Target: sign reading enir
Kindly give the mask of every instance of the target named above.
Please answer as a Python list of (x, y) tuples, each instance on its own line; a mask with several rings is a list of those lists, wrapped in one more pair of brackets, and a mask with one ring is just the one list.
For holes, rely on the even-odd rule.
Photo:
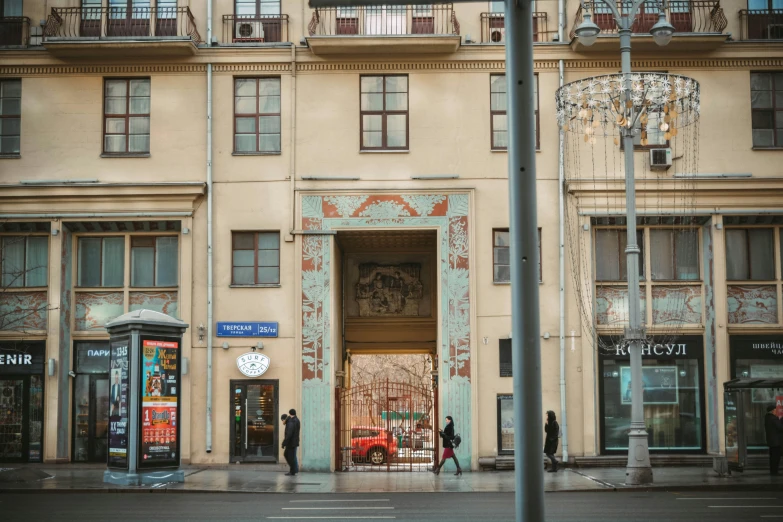
[(217, 322), (217, 337), (278, 337), (278, 322)]

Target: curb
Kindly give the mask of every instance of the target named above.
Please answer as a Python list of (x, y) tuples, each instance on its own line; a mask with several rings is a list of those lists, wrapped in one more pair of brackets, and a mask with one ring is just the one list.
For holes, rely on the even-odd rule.
[[(306, 494), (316, 495), (337, 494), (358, 494), (354, 491), (346, 492), (334, 491), (320, 492), (275, 491), (259, 490), (225, 490), (153, 488), (143, 488), (44, 488), (40, 489), (22, 488), (0, 488), (0, 495), (15, 494), (127, 494), (139, 493), (160, 494), (285, 494), (291, 495)], [(572, 493), (594, 493), (611, 492), (615, 493), (664, 492), (740, 491), (768, 491), (779, 492), (782, 484), (699, 484), (695, 485), (628, 486), (609, 486), (601, 488), (549, 490), (544, 492), (553, 494)], [(393, 494), (398, 493), (413, 494), (417, 493), (428, 494), (503, 493), (513, 493), (513, 491), (388, 491), (381, 492), (374, 491), (367, 491), (359, 494)]]

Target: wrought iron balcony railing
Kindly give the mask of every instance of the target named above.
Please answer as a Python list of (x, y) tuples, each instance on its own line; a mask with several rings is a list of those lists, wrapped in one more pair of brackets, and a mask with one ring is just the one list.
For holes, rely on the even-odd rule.
[(741, 40), (783, 40), (783, 9), (768, 9), (764, 10), (739, 10), (741, 25)]
[(308, 26), (309, 36), (390, 36), (413, 35), (459, 35), (460, 29), (452, 4), (441, 4), (439, 5), (413, 6), (390, 5), (367, 7), (337, 7), (316, 9)]
[(102, 38), (123, 39), (176, 37), (182, 39), (190, 39), (195, 43), (202, 43), (193, 15), (188, 7), (67, 7), (63, 8), (53, 8), (44, 29), (44, 40), (55, 38), (75, 39), (86, 38)]
[(0, 19), (0, 47), (27, 47), (30, 42), (30, 19), (27, 17), (4, 17)]
[[(485, 12), (480, 14), (481, 26), (481, 43), (501, 43), (505, 42), (505, 34), (504, 13), (495, 13)], [(547, 13), (543, 12), (533, 12), (533, 32), (534, 42), (550, 42), (557, 33), (557, 31), (548, 31), (548, 24)]]
[[(667, 10), (668, 20), (675, 28), (676, 33), (692, 33), (711, 34), (722, 33), (728, 22), (723, 10), (718, 0), (669, 0)], [(636, 15), (632, 29), (633, 34), (646, 34), (658, 20), (658, 11), (655, 2), (648, 5), (646, 1), (642, 6), (640, 13)], [(613, 16), (602, 3), (593, 3), (587, 2), (588, 9), (593, 15), (593, 20), (601, 29), (603, 34), (609, 35), (618, 33)], [(573, 40), (575, 36), (575, 30), (583, 21), (583, 9), (580, 4), (576, 14), (570, 35)], [(630, 10), (632, 2), (626, 1), (621, 3), (625, 10)]]
[(288, 42), (288, 26), (289, 16), (285, 13), (275, 15), (223, 15), (223, 24), (222, 43), (232, 44), (275, 43)]

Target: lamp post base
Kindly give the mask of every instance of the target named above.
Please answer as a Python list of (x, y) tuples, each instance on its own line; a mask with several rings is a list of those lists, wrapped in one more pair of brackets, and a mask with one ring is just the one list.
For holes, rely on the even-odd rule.
[(626, 485), (641, 485), (653, 483), (653, 474), (649, 456), (648, 436), (645, 428), (640, 429), (636, 428), (631, 430), (629, 434), (629, 445), (628, 460), (626, 470)]
[(130, 473), (125, 471), (111, 470), (104, 471), (104, 483), (126, 486), (133, 486), (150, 485), (164, 483), (185, 483), (184, 470), (174, 469), (176, 470), (150, 471)]

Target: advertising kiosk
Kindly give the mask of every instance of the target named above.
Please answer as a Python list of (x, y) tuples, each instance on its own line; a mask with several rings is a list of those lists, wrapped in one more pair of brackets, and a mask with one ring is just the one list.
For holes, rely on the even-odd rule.
[(106, 325), (110, 338), (110, 356), (109, 445), (107, 469), (104, 474), (104, 482), (121, 485), (142, 485), (166, 482), (184, 482), (184, 473), (180, 468), (180, 436), (181, 358), (182, 336), (189, 325), (163, 313), (147, 310), (138, 310), (118, 317)]

